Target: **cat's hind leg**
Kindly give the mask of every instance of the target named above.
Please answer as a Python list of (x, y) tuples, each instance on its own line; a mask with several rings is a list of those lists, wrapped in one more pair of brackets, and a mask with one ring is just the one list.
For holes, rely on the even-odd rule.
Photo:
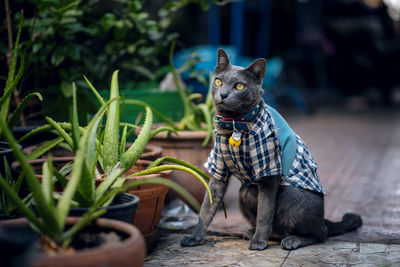
[(281, 247), (285, 249), (291, 250), (306, 246), (315, 243), (324, 241), (326, 239), (328, 231), (324, 219), (324, 213), (323, 196), (314, 192), (289, 186), (281, 186), (278, 196), (276, 209), (273, 226), (275, 232), (279, 233), (283, 238), (281, 242)]
[(253, 236), (255, 232), (255, 228), (252, 227), (250, 228), (246, 231), (243, 234), (243, 239), (248, 240), (250, 240)]
[(320, 240), (316, 238), (311, 237), (307, 237), (292, 235), (285, 237), (281, 242), (281, 247), (284, 249), (288, 250), (292, 250), (309, 245), (320, 242)]

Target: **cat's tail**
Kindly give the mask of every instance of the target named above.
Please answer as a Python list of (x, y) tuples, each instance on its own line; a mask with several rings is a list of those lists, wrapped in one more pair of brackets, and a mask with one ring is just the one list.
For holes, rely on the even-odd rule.
[(332, 222), (328, 220), (325, 219), (325, 223), (328, 229), (328, 237), (343, 234), (351, 231), (354, 230), (362, 225), (362, 220), (360, 215), (352, 213), (347, 213), (345, 214), (344, 214), (341, 221), (339, 222)]

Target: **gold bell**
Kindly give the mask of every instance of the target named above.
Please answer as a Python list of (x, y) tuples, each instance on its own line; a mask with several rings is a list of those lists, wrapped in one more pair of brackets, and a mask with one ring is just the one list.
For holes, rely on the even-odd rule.
[(239, 133), (241, 132), (235, 131), (231, 134), (233, 135), (229, 138), (229, 144), (234, 147), (238, 147), (241, 143), (241, 135), (243, 134)]

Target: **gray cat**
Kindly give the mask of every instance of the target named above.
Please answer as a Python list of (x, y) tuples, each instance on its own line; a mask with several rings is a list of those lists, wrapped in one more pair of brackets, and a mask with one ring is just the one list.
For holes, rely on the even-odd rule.
[(356, 214), (346, 213), (340, 222), (332, 222), (324, 219), (324, 191), (317, 175), (317, 165), (304, 142), (292, 130), (278, 112), (264, 103), (261, 97), (263, 92), (261, 87), (266, 69), (265, 59), (258, 59), (246, 68), (231, 65), (224, 50), (219, 48), (212, 89), (213, 100), (217, 111), (215, 122), (216, 135), (212, 150), (205, 165), (212, 176), (209, 185), (213, 199), (211, 206), (206, 192), (200, 212), (199, 221), (191, 235), (184, 236), (181, 241), (181, 246), (192, 246), (199, 245), (205, 236), (206, 231), (223, 199), (231, 175), (237, 177), (242, 183), (239, 194), (239, 202), (241, 211), (252, 227), (244, 236), (249, 239), (248, 248), (252, 250), (262, 250), (267, 248), (268, 240), (272, 233), (282, 239), (281, 248), (291, 250), (318, 242), (323, 242), (327, 237), (344, 233), (358, 228), (362, 223), (361, 217)]

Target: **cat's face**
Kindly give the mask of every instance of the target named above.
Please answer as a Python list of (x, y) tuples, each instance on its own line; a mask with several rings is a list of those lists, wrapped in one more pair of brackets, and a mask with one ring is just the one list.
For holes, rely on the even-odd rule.
[(263, 91), (261, 86), (262, 84), (266, 69), (266, 63), (264, 59), (259, 59), (255, 61), (249, 66), (247, 68), (231, 65), (227, 56), (223, 49), (218, 49), (218, 55), (217, 64), (215, 68), (215, 76), (213, 81), (211, 90), (215, 106), (218, 112), (219, 113), (224, 116), (238, 116), (243, 115), (251, 111), (259, 102)]

